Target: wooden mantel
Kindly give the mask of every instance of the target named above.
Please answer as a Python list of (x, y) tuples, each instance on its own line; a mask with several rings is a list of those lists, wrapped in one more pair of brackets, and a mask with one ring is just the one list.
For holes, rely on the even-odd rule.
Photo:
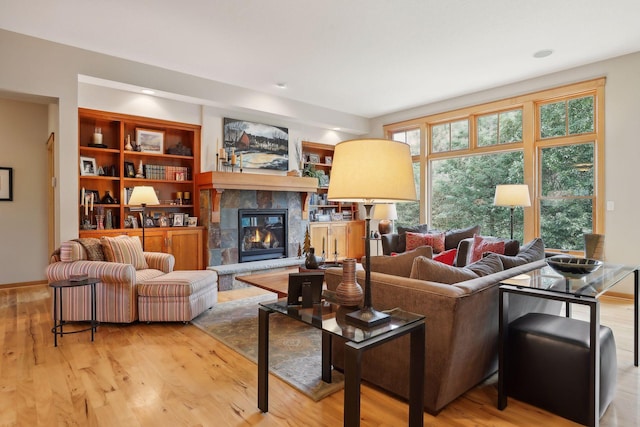
[(196, 174), (196, 186), (198, 191), (209, 190), (212, 192), (211, 203), (211, 222), (220, 222), (220, 206), (221, 196), (224, 190), (254, 190), (271, 191), (300, 192), (302, 199), (302, 219), (308, 219), (308, 195), (317, 191), (318, 181), (316, 178), (306, 177), (271, 175), (209, 171)]

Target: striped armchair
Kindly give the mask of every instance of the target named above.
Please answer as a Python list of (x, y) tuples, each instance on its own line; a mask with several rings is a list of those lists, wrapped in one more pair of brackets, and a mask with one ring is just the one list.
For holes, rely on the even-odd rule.
[[(138, 320), (137, 297), (136, 284), (146, 280), (158, 277), (173, 271), (175, 260), (172, 254), (152, 252), (142, 252), (148, 268), (135, 269), (134, 263), (112, 262), (97, 260), (101, 257), (91, 253), (90, 247), (82, 243), (85, 239), (62, 242), (60, 249), (51, 256), (50, 264), (47, 266), (46, 273), (49, 283), (56, 281), (69, 279), (73, 275), (86, 274), (90, 277), (96, 277), (102, 280), (96, 285), (97, 313), (98, 322), (117, 323), (130, 323)], [(90, 304), (90, 287), (76, 287), (63, 290), (64, 304), (62, 318), (71, 321), (87, 321), (91, 319)]]

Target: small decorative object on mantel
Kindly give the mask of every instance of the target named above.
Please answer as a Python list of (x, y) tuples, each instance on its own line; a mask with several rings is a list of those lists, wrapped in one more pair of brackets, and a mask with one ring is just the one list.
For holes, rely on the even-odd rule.
[(352, 258), (348, 258), (343, 261), (343, 278), (341, 283), (336, 287), (336, 298), (340, 305), (350, 307), (356, 307), (363, 301), (363, 293), (362, 289), (356, 280), (356, 259)]

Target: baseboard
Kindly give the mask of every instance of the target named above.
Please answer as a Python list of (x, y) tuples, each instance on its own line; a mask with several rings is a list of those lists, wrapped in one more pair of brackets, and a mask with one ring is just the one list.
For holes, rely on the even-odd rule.
[(13, 283), (4, 284), (0, 284), (0, 289), (5, 289), (16, 288), (27, 287), (31, 286), (46, 285), (47, 281), (43, 279), (43, 280), (27, 282)]

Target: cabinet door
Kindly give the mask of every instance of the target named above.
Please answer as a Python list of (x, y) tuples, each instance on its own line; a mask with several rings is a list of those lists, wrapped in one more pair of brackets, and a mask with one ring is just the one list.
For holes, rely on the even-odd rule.
[(199, 229), (180, 229), (176, 230), (168, 230), (166, 233), (168, 245), (167, 252), (173, 254), (175, 258), (175, 270), (198, 270), (203, 268), (202, 231)]
[(338, 255), (338, 259), (343, 259), (347, 257), (347, 223), (333, 222), (331, 224), (329, 238), (329, 253), (326, 257), (330, 260), (334, 260), (336, 251)]
[(315, 253), (317, 256), (321, 256), (324, 249), (326, 257), (327, 247), (329, 237), (329, 233), (330, 223), (324, 222), (322, 223), (314, 223), (310, 224), (309, 228), (310, 240), (311, 247), (315, 248)]
[[(354, 258), (359, 261), (364, 256), (365, 250), (365, 221), (353, 221), (349, 222), (348, 229), (348, 235), (347, 256), (350, 258)], [(372, 251), (372, 255), (374, 254)]]
[[(144, 250), (147, 252), (166, 252), (165, 247), (165, 233), (161, 230), (150, 228), (145, 228), (144, 239)], [(135, 232), (140, 238), (142, 242), (142, 232)]]

